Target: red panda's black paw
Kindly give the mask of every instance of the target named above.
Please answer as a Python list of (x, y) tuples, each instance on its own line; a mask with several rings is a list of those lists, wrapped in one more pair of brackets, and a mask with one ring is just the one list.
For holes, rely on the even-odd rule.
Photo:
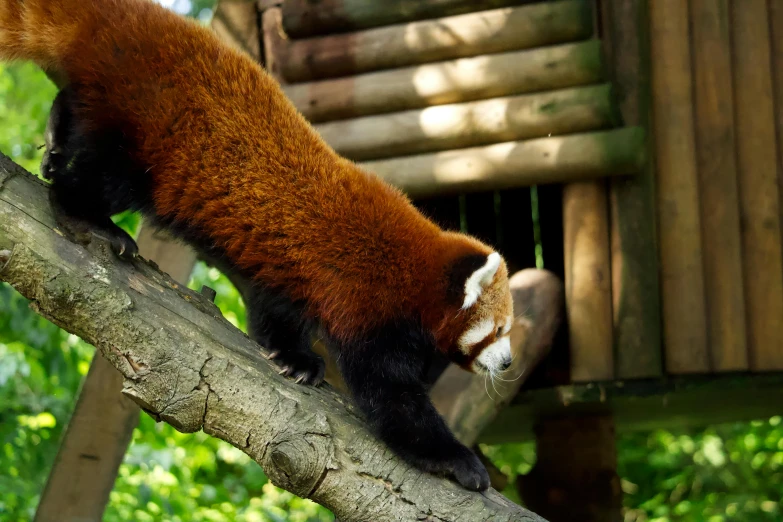
[(473, 452), (466, 448), (466, 452), (462, 458), (456, 459), (450, 462), (448, 473), (453, 476), (456, 481), (466, 489), (473, 491), (484, 491), (490, 487), (490, 480), (489, 475), (485, 467)]
[(272, 352), (269, 357), (275, 362), (280, 369), (278, 373), (285, 376), (293, 378), (298, 383), (316, 386), (320, 385), (324, 381), (325, 367), (325, 363), (321, 357), (311, 352), (307, 353), (293, 351), (287, 352), (281, 351), (279, 352)]
[(138, 247), (135, 241), (121, 229), (117, 228), (117, 231), (113, 230), (108, 233), (104, 233), (104, 231), (97, 232), (96, 235), (106, 240), (110, 245), (113, 252), (119, 257), (125, 259), (130, 259), (138, 255)]

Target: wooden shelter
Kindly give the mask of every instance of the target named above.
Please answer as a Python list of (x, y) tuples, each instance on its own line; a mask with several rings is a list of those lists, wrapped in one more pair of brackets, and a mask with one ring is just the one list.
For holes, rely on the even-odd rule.
[[(566, 322), (552, 350), (499, 413), (483, 417), (468, 439), (496, 443), (536, 437), (539, 447), (536, 468), (518, 487), (530, 508), (551, 520), (620, 520), (620, 492), (615, 471), (614, 431), (751, 419), (782, 413), (783, 397), (783, 199), (783, 4), (765, 0), (554, 0), (536, 2), (517, 0), (258, 0), (221, 0), (212, 26), (221, 36), (260, 61), (280, 81), (291, 100), (334, 149), (405, 190), (422, 210), (446, 228), (465, 230), (496, 246), (507, 257), (511, 272), (541, 265), (564, 281)], [(464, 416), (476, 405), (456, 406), (441, 398), (444, 416)]]

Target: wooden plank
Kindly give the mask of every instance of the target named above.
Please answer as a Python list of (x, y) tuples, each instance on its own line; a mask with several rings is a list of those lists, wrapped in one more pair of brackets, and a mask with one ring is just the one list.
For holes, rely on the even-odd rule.
[(136, 404), (122, 395), (123, 376), (97, 352), (82, 387), (72, 416), (64, 434), (57, 456), (42, 494), (34, 521), (39, 522), (75, 522), (79, 520), (101, 520), (120, 465), (130, 442), (133, 430), (137, 424), (140, 410)]
[(413, 197), (421, 197), (427, 195), (491, 190), (545, 183), (570, 182), (609, 176), (633, 174), (644, 164), (645, 133), (637, 127), (609, 131), (497, 144), (488, 146), (360, 163), (363, 167), (402, 189)]
[(690, 6), (693, 54), (695, 120), (698, 180), (709, 345), (713, 372), (748, 369), (746, 334), (745, 305), (742, 278), (742, 245), (740, 233), (739, 199), (734, 126), (734, 101), (732, 93), (732, 67), (728, 0), (691, 0)]
[(663, 328), (666, 368), (669, 373), (707, 372), (710, 368), (707, 340), (707, 327), (701, 237), (693, 112), (693, 89), (687, 3), (680, 0), (656, 0), (648, 3), (651, 32), (651, 72), (653, 125), (656, 156), (657, 202), (659, 233)]
[[(592, 41), (536, 49), (486, 55), (412, 67), (382, 71), (344, 78), (290, 85), (284, 88), (286, 94), (307, 119), (317, 122), (413, 109), (422, 107), (585, 85), (600, 82), (603, 77), (599, 43)], [(265, 28), (265, 35), (271, 32)]]
[[(612, 283), (613, 331), (616, 378), (629, 379), (659, 376), (662, 372), (662, 343), (658, 255), (656, 231), (654, 157), (649, 153), (649, 161), (636, 176), (609, 180), (610, 227)], [(603, 34), (602, 40), (608, 55), (609, 69), (623, 124), (650, 128), (650, 86), (649, 25), (647, 17), (647, 0), (602, 0), (601, 7)], [(653, 147), (650, 140), (648, 150)]]
[(384, 0), (383, 2), (370, 0), (324, 0), (317, 2), (310, 0), (286, 0), (283, 4), (285, 29), (288, 34), (295, 38), (324, 34), (329, 34), (412, 21), (462, 14), (475, 11), (486, 10), (524, 3), (530, 0), (483, 0), (479, 2), (472, 0), (440, 0), (436, 2), (425, 2), (418, 0)]
[[(120, 465), (130, 442), (133, 431), (138, 422), (140, 410), (136, 404), (120, 393), (123, 388), (123, 376), (97, 352), (79, 394), (75, 408), (62, 439), (58, 454), (41, 497), (35, 517), (35, 522), (74, 522), (86, 520), (101, 520)], [(195, 261), (195, 255), (191, 249), (181, 243), (157, 236), (152, 228), (143, 225), (137, 242), (141, 256), (156, 262), (160, 268), (182, 283), (187, 283)]]
[(574, 382), (611, 380), (614, 376), (612, 309), (607, 197), (605, 183), (593, 181), (566, 185), (563, 189), (563, 214), (566, 310), (570, 343), (571, 377)]
[[(768, 5), (770, 27), (771, 43), (774, 98), (776, 121), (776, 131), (778, 143), (778, 182), (780, 201), (780, 219), (783, 223), (783, 3), (776, 0), (769, 0)], [(783, 240), (783, 229), (782, 232), (782, 242)]]
[(518, 96), (504, 97), (466, 103), (435, 106), (422, 109), (324, 123), (315, 126), (322, 138), (340, 154), (357, 161), (374, 159), (548, 136), (584, 132), (609, 128), (613, 118), (610, 97), (610, 85), (580, 87)]
[(565, 0), (508, 8), (483, 11), (439, 19), (420, 21), (345, 34), (334, 34), (321, 37), (288, 41), (285, 61), (282, 65), (283, 78), (292, 83), (359, 74), (372, 71), (465, 57), (539, 47), (586, 39), (592, 34), (591, 3), (580, 0)]
[(781, 245), (781, 211), (778, 157), (771, 71), (772, 64), (768, 13), (765, 0), (744, 0), (731, 3), (732, 41), (734, 64), (734, 92), (736, 104), (737, 154), (740, 176), (740, 197), (743, 227), (742, 242), (744, 258), (746, 303), (748, 315), (748, 334), (751, 365), (754, 370), (783, 370), (783, 255)]
[(680, 430), (725, 423), (766, 419), (783, 413), (783, 372), (751, 375), (726, 373), (706, 375), (672, 376), (662, 379), (648, 379), (572, 385), (522, 391), (513, 400), (480, 435), (479, 442), (490, 444), (501, 444), (532, 439), (535, 420), (550, 416), (573, 416), (608, 413), (614, 416), (618, 433), (664, 429)]

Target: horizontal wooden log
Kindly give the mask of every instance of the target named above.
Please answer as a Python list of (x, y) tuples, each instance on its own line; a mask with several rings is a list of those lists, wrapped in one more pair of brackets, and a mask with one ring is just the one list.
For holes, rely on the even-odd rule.
[(413, 198), (452, 193), (499, 189), (537, 184), (569, 182), (611, 176), (632, 174), (638, 171), (645, 162), (645, 132), (637, 126), (623, 129), (559, 137), (551, 137), (525, 141), (500, 143), (495, 145), (367, 162), (360, 164), (400, 188)]
[(610, 85), (598, 85), (464, 103), (429, 107), (424, 109), (324, 123), (315, 127), (321, 135), (338, 153), (355, 160), (368, 160), (434, 151), (468, 147), (493, 143), (604, 129), (610, 127), (614, 119)]
[(351, 31), (412, 21), (462, 14), (476, 11), (493, 9), (526, 3), (526, 0), (483, 0), (479, 2), (468, 0), (440, 0), (436, 2), (416, 0), (328, 0), (328, 2), (314, 2), (310, 0), (286, 0), (283, 4), (284, 21), (286, 33), (295, 38)]
[(618, 434), (665, 429), (681, 431), (716, 424), (753, 421), (780, 414), (780, 405), (783, 401), (783, 373), (779, 372), (752, 375), (744, 372), (701, 375), (669, 376), (663, 379), (643, 379), (621, 380), (604, 383), (588, 383), (523, 390), (513, 400), (480, 435), (479, 442), (487, 444), (502, 444), (533, 439), (535, 425), (539, 419), (560, 416), (578, 416), (611, 412), (615, 420)]
[(403, 67), (411, 65), (478, 55), (539, 47), (590, 38), (593, 31), (591, 3), (580, 0), (560, 0), (512, 8), (497, 9), (437, 19), (390, 26), (353, 33), (287, 41), (286, 58), (282, 66), (282, 74), (286, 81), (292, 83), (344, 76), (378, 70)]
[(399, 69), (371, 73), (351, 77), (285, 86), (284, 91), (298, 109), (313, 123), (367, 115), (400, 111), (422, 107), (585, 85), (601, 82), (602, 72), (600, 45), (598, 40), (539, 49), (480, 56)]

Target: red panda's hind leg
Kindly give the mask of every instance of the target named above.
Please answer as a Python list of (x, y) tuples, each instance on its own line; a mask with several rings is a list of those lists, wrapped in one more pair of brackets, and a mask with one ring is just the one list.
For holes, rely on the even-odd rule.
[(108, 242), (116, 253), (123, 257), (134, 257), (138, 250), (134, 239), (110, 220), (111, 216), (130, 208), (142, 210), (149, 195), (147, 188), (150, 179), (143, 170), (136, 166), (127, 153), (127, 147), (119, 133), (109, 130), (99, 133), (84, 133), (73, 108), (77, 96), (72, 87), (67, 87), (59, 92), (53, 103), (45, 135), (45, 151), (41, 165), (42, 176), (52, 181), (50, 198), (57, 225), (74, 240), (82, 244), (89, 244), (95, 235)]
[(376, 435), (393, 451), (410, 464), (424, 471), (453, 478), (467, 490), (485, 491), (490, 485), (488, 472), (475, 453), (458, 441), (451, 432), (431, 402), (423, 380), (426, 363), (435, 351), (435, 345), (428, 335), (414, 325), (406, 326), (398, 324), (376, 333), (371, 337), (343, 346), (330, 343), (333, 350), (340, 350), (336, 359), (345, 382)]
[(303, 384), (318, 385), (323, 382), (325, 371), (325, 364), (322, 358), (312, 351), (311, 335), (314, 327), (313, 323), (304, 316), (303, 307), (277, 292), (255, 285), (247, 298), (247, 312), (248, 334), (258, 343), (269, 351), (269, 358), (273, 360), (280, 369), (280, 374), (290, 377)]

